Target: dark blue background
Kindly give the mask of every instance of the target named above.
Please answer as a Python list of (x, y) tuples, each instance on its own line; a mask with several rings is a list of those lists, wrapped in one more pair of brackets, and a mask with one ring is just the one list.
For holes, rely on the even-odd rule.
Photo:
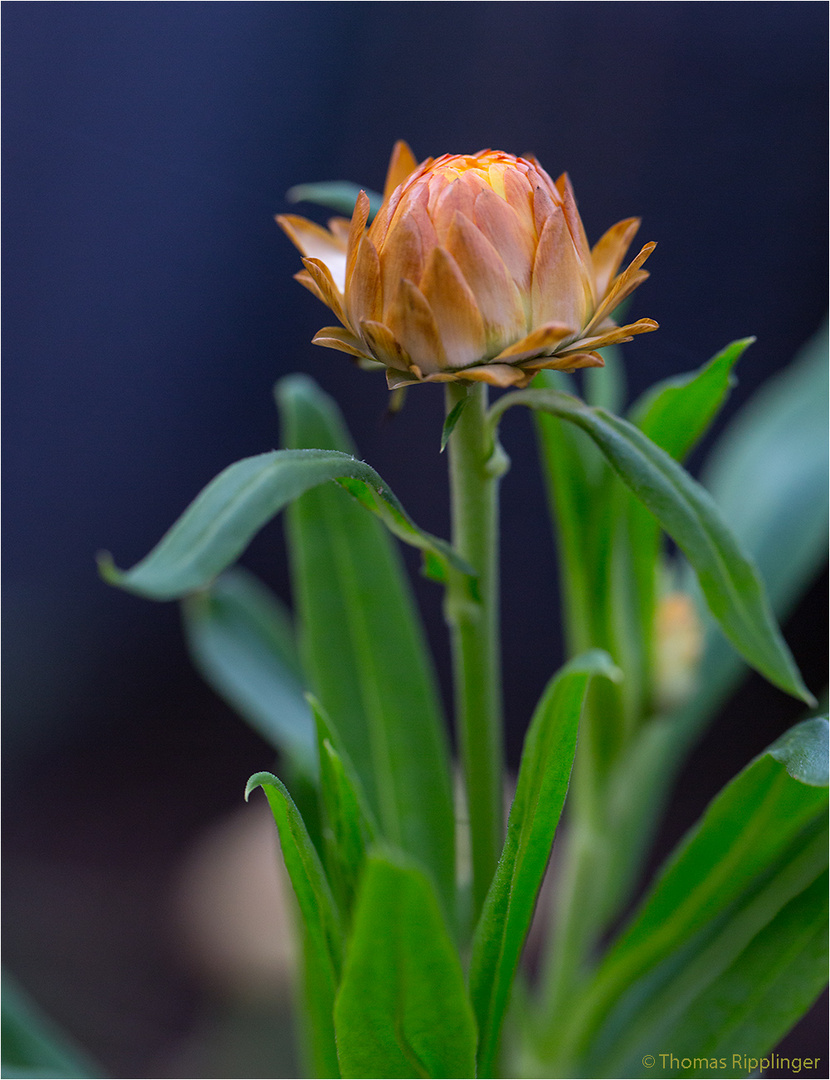
[[(384, 383), (308, 342), (329, 314), (291, 279), (299, 257), (272, 221), (292, 183), (341, 178), (380, 188), (393, 141), (404, 136), (419, 157), (491, 147), (536, 154), (551, 173), (569, 170), (590, 239), (623, 216), (643, 215), (642, 239), (660, 242), (631, 313), (657, 318), (661, 331), (624, 347), (632, 392), (701, 363), (730, 339), (756, 333), (729, 408), (734, 409), (816, 331), (826, 306), (826, 6), (818, 3), (7, 3), (3, 4), (6, 534), (5, 542), (7, 851), (9, 859), (7, 957), (35, 992), (121, 1075), (145, 1075), (150, 1044), (189, 1024), (191, 997), (170, 990), (169, 958), (156, 932), (166, 873), (199, 823), (236, 804), (247, 774), (268, 764), (268, 752), (201, 686), (183, 654), (176, 611), (111, 591), (98, 581), (92, 556), (104, 546), (125, 566), (145, 553), (205, 482), (232, 460), (279, 444), (270, 387), (281, 374), (306, 370), (339, 400), (361, 448), (422, 526), (446, 535), (444, 461), (436, 455), (442, 405), (438, 387), (416, 388), (399, 418), (386, 422)], [(562, 654), (551, 596), (556, 577), (528, 422), (511, 415), (503, 436), (515, 465), (504, 486), (505, 617), (517, 630), (506, 643), (506, 689), (514, 759), (534, 699)], [(106, 958), (89, 968), (89, 943), (61, 937), (61, 874), (56, 875), (51, 908), (37, 882), (60, 860), (66, 874), (90, 866), (114, 896), (89, 918), (115, 958), (124, 914), (114, 878), (129, 872), (145, 884), (133, 947), (136, 1031), (122, 1038), (92, 1026), (68, 989), (81, 979), (92, 1003), (106, 985)], [(724, 722), (735, 753), (706, 783), (713, 788), (798, 713), (797, 708), (756, 684)], [(254, 543), (249, 564), (289, 597), (277, 526)], [(443, 678), (447, 671), (438, 590), (418, 583)], [(814, 683), (812, 606), (790, 630), (798, 656)], [(142, 995), (168, 995), (170, 1021), (142, 1024)], [(202, 781), (184, 796), (181, 777), (195, 768)]]

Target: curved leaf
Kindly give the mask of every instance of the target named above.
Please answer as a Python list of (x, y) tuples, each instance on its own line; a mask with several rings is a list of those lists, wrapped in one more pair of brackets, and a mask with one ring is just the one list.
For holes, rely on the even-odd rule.
[(459, 960), (443, 918), (433, 886), (420, 869), (397, 854), (384, 850), (369, 854), (357, 902), (352, 936), (347, 950), (342, 981), (335, 1005), (335, 1028), (342, 1076), (356, 1078), (475, 1077), (476, 1028)]
[[(644, 435), (681, 463), (706, 432), (725, 402), (734, 381), (732, 370), (754, 338), (747, 338), (730, 344), (697, 371), (667, 379), (653, 387), (631, 408), (628, 418)], [(622, 557), (626, 565), (626, 576), (630, 581), (630, 637), (642, 643), (638, 654), (640, 682), (644, 692), (639, 711), (665, 711), (666, 700), (654, 700), (654, 677), (653, 668), (656, 603), (661, 569), (661, 529), (652, 514), (630, 493), (624, 493), (619, 511), (625, 519), (626, 544)]]
[(272, 451), (232, 464), (207, 485), (149, 555), (128, 571), (117, 570), (108, 554), (99, 557), (100, 572), (107, 582), (155, 600), (177, 599), (204, 587), (239, 557), (255, 534), (288, 504), (308, 490), (332, 480), (342, 480), (398, 537), (430, 554), (443, 568), (450, 564), (466, 573), (470, 570), (445, 542), (416, 528), (384, 481), (371, 467), (347, 454), (332, 450), (300, 449)]
[(684, 552), (695, 570), (710, 609), (734, 647), (762, 674), (781, 689), (809, 703), (815, 702), (802, 680), (771, 613), (759, 575), (730, 532), (711, 497), (673, 459), (628, 422), (601, 409), (590, 408), (578, 399), (555, 391), (529, 390), (507, 394), (491, 409), (494, 424), (508, 406), (522, 404), (547, 411), (582, 428), (591, 437), (629, 487)]
[[(704, 463), (702, 479), (743, 549), (748, 552), (762, 575), (775, 614), (782, 621), (827, 560), (828, 496), (827, 327), (803, 348), (794, 362), (763, 385), (726, 427)], [(697, 692), (676, 714), (679, 734), (677, 747), (688, 745), (739, 681), (744, 671), (740, 658), (726, 648), (716, 626), (709, 623)]]
[(513, 980), (531, 921), (568, 788), (577, 739), (577, 729), (588, 684), (593, 676), (600, 675), (616, 680), (622, 676), (607, 654), (596, 650), (571, 660), (549, 683), (534, 714), (525, 741), (514, 800), (510, 811), (504, 848), (474, 936), (469, 982), (470, 992), (479, 1027), (478, 1076), (490, 1076), (495, 1068), (499, 1038)]
[(260, 772), (250, 778), (245, 791), (246, 801), (254, 790), (261, 787), (267, 798), (278, 829), (283, 858), (297, 899), (304, 931), (303, 940), (308, 991), (309, 1017), (313, 1031), (312, 1043), (316, 1075), (332, 1077), (339, 1076), (333, 1026), (334, 1000), (342, 965), (343, 937), (341, 919), (322, 865), (300, 814), (287, 790), (278, 778), (267, 772)]
[(698, 370), (671, 378), (655, 385), (633, 405), (628, 417), (644, 434), (678, 461), (682, 461), (704, 434), (724, 403), (733, 383), (732, 370), (747, 348), (756, 340), (753, 336), (731, 343)]
[(786, 611), (827, 558), (828, 464), (827, 456), (828, 428), (828, 339), (826, 326), (801, 351), (793, 363), (763, 385), (723, 432), (704, 464), (701, 479), (745, 548), (750, 551), (763, 573), (775, 611)]

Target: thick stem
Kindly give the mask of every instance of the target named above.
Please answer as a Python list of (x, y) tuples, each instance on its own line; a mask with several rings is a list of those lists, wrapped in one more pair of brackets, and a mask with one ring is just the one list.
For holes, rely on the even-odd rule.
[(462, 384), (448, 383), (446, 396), (447, 414), (470, 394), (448, 442), (453, 544), (479, 575), (473, 592), (468, 577), (455, 573), (448, 585), (445, 612), (451, 631), (457, 728), (465, 776), (470, 825), (473, 884), (473, 919), (478, 917), (495, 869), (503, 841), (503, 758), (501, 664), (499, 631), (498, 518), (498, 484), (507, 462), (487, 426), (487, 388), (482, 383), (468, 390)]

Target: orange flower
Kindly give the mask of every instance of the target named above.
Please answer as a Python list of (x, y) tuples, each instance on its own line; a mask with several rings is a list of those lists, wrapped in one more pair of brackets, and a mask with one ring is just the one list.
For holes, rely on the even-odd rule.
[(610, 318), (614, 310), (649, 274), (640, 268), (656, 245), (649, 242), (622, 273), (617, 272), (640, 222), (635, 218), (620, 221), (590, 249), (566, 174), (554, 182), (536, 160), (488, 150), (472, 155), (446, 155), (417, 164), (407, 144), (399, 142), (392, 153), (381, 210), (368, 230), (369, 200), (360, 193), (351, 220), (332, 218), (329, 231), (297, 215), (278, 216), (277, 221), (305, 257), (297, 279), (328, 306), (343, 325), (321, 329), (312, 341), (348, 353), (365, 366), (384, 365), (390, 389), (420, 381), (482, 381), (498, 386), (525, 386), (541, 367), (569, 370), (604, 364), (596, 349), (657, 328), (655, 321), (645, 318), (619, 328)]

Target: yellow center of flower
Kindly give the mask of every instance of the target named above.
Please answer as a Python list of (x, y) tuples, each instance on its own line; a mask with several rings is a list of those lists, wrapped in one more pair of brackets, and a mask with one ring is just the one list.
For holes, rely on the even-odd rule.
[(453, 183), (470, 173), (474, 173), (482, 180), (498, 195), (507, 202), (507, 197), (504, 176), (506, 170), (519, 168), (525, 174), (529, 165), (522, 159), (497, 151), (489, 151), (481, 156), (459, 155), (435, 162), (428, 171), (434, 176), (439, 176), (445, 183)]

